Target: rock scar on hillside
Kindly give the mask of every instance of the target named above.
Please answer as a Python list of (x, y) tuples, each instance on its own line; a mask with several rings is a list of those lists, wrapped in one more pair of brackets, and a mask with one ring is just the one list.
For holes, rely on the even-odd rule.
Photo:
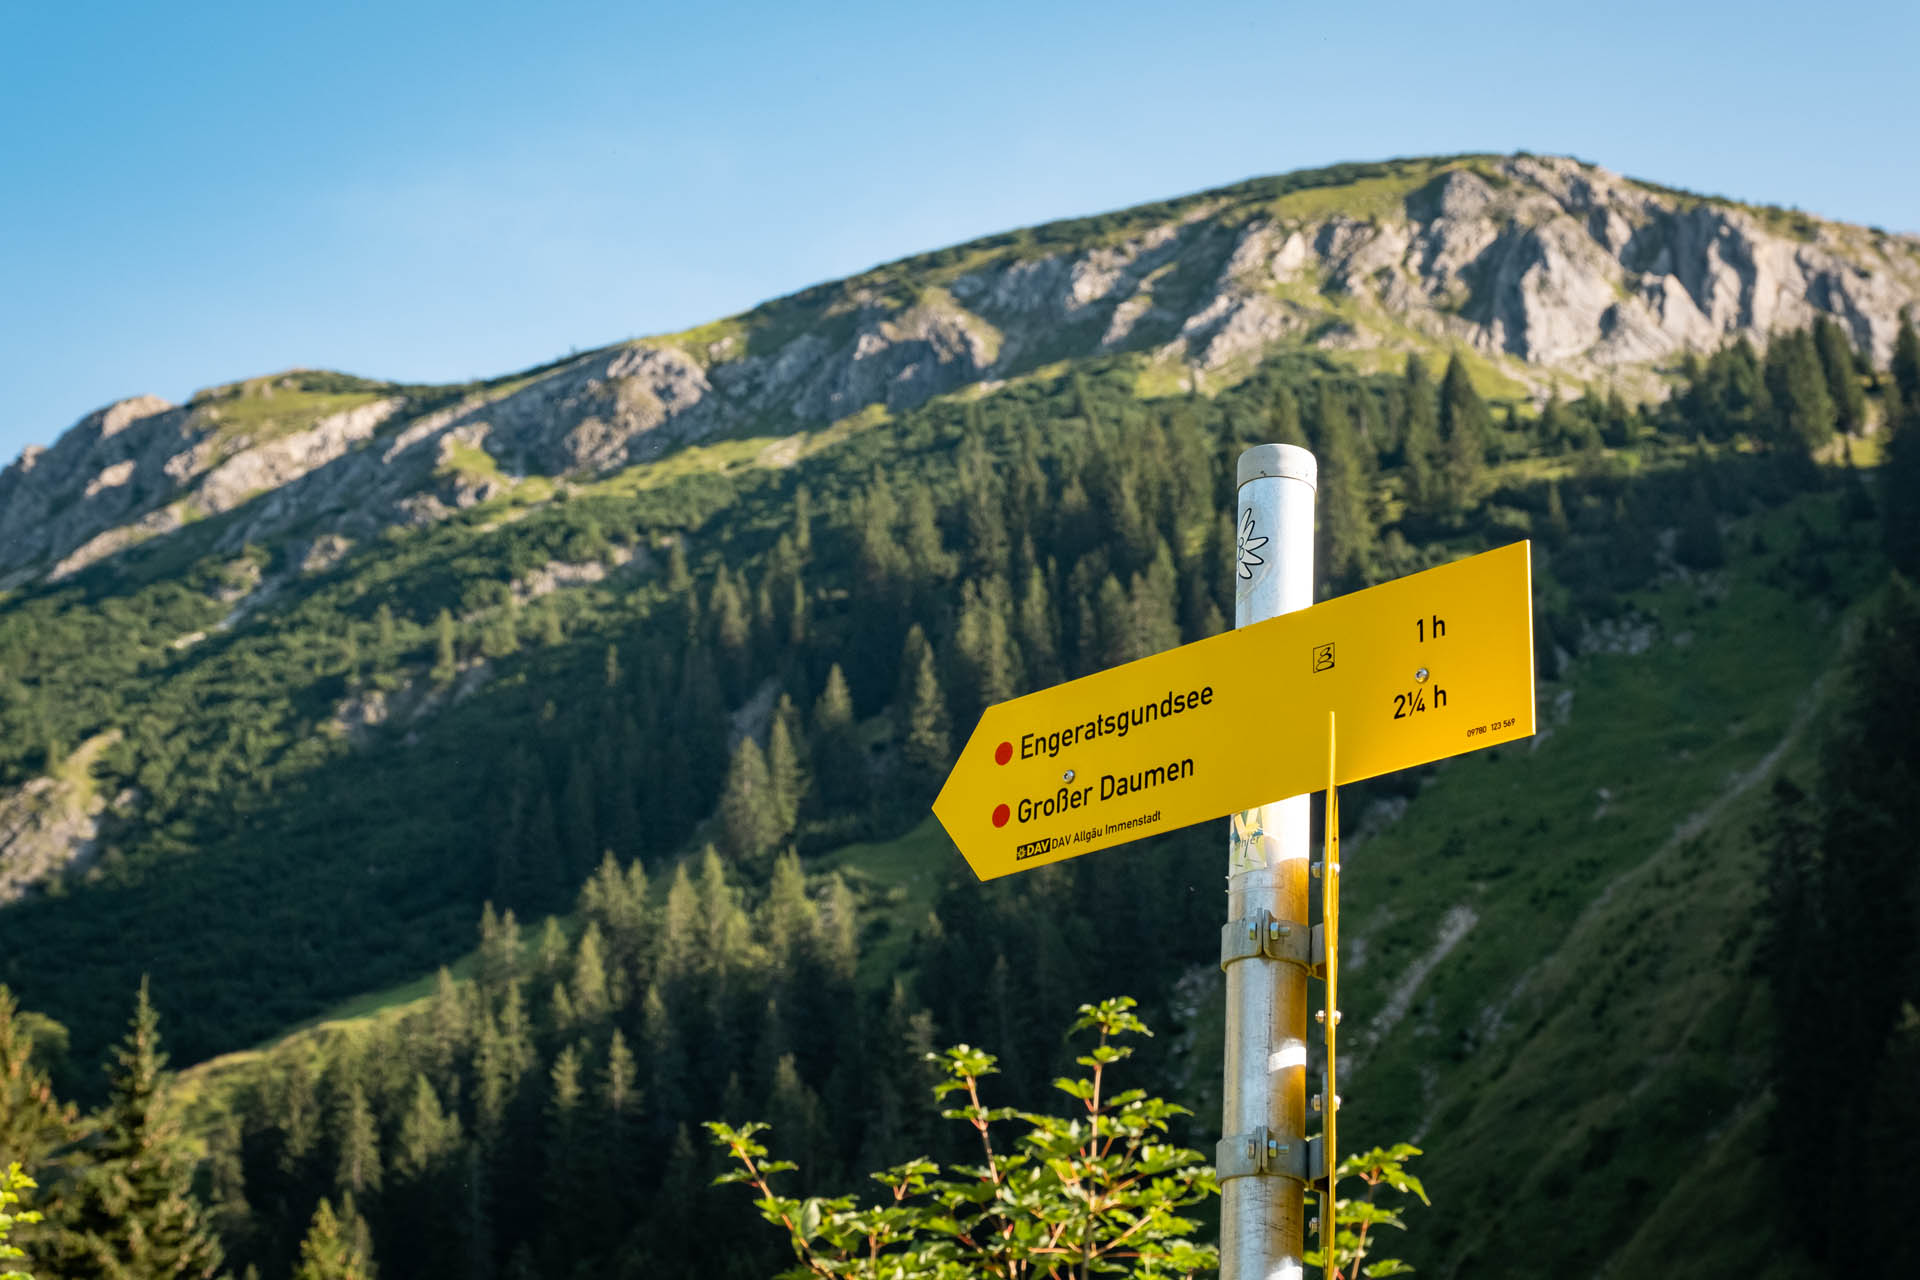
[[(90, 739), (64, 760), (59, 777), (47, 776), (31, 779), (10, 793), (0, 791), (0, 907), (17, 900), (52, 877), (85, 868), (98, 852), (103, 820), (108, 808), (105, 800), (75, 778), (84, 778), (100, 752), (120, 739), (119, 731), (112, 730)], [(115, 807), (124, 810), (135, 798), (131, 790), (118, 798)]]
[(1478, 914), (1463, 904), (1451, 908), (1442, 918), (1433, 943), (1428, 950), (1412, 962), (1394, 985), (1381, 1009), (1356, 1036), (1341, 1067), (1350, 1077), (1361, 1069), (1369, 1056), (1404, 1020), (1420, 990), (1431, 975), (1478, 923)]

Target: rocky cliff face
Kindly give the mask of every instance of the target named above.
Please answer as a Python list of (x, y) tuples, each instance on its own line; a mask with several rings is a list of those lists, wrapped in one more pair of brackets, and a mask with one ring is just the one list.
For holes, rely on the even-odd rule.
[[(520, 476), (597, 474), (656, 457), (678, 445), (738, 430), (781, 436), (876, 407), (902, 409), (980, 381), (1007, 379), (1057, 359), (1126, 353), (1205, 387), (1229, 379), (1278, 346), (1313, 345), (1373, 367), (1394, 367), (1410, 349), (1470, 348), (1523, 388), (1600, 378), (1653, 395), (1679, 356), (1832, 316), (1877, 360), (1887, 359), (1902, 309), (1920, 299), (1920, 240), (1651, 187), (1565, 158), (1517, 156), (1399, 162), (1269, 180), (1041, 231), (980, 242), (809, 290), (708, 329), (606, 349), (425, 413), (400, 394), (322, 395), (303, 420), (274, 419), (272, 431), (238, 429), (216, 402), (178, 407), (144, 396), (90, 414), (47, 450), (32, 449), (0, 474), (0, 585), (66, 574), (203, 516), (237, 512), (221, 535), (227, 546), (294, 533), (358, 538), (396, 520), (426, 521), (499, 492)], [(262, 379), (249, 393), (270, 398), (287, 380)]]

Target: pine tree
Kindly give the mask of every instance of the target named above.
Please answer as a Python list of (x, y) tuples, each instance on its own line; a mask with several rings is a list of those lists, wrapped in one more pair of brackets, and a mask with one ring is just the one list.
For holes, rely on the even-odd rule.
[(425, 1073), (417, 1073), (393, 1146), (382, 1201), (385, 1211), (407, 1228), (387, 1235), (383, 1241), (387, 1264), (395, 1276), (453, 1274), (462, 1265), (467, 1250), (462, 1236), (470, 1224), (461, 1185), (471, 1176), (471, 1164), (458, 1115), (447, 1111)]
[(582, 886), (577, 909), (582, 919), (598, 926), (604, 936), (609, 981), (622, 977), (644, 981), (651, 956), (654, 933), (649, 882), (643, 863), (636, 859), (623, 872), (610, 850), (605, 853), (594, 875)]
[(729, 880), (726, 867), (711, 844), (701, 850), (696, 886), (698, 899), (698, 919), (703, 933), (700, 956), (704, 967), (711, 971), (724, 972), (745, 968), (751, 943), (751, 927), (743, 905), (740, 890)]
[(1370, 478), (1342, 398), (1334, 384), (1322, 384), (1318, 416), (1318, 499), (1326, 549), (1326, 571), (1332, 581), (1353, 587), (1368, 579), (1378, 535), (1371, 508)]
[(684, 537), (673, 537), (669, 543), (667, 550), (667, 564), (663, 584), (670, 595), (681, 596), (690, 591), (692, 584), (686, 553)]
[(1450, 360), (1442, 382), (1440, 397), (1440, 431), (1444, 457), (1444, 471), (1448, 504), (1451, 511), (1457, 514), (1471, 509), (1477, 500), (1491, 427), (1490, 414), (1472, 383), (1463, 356), (1457, 353)]
[(712, 642), (717, 655), (725, 689), (730, 699), (737, 700), (745, 691), (750, 655), (750, 625), (745, 605), (740, 592), (726, 566), (722, 565), (716, 573), (709, 600), (708, 615), (712, 629)]
[(994, 577), (980, 583), (970, 582), (963, 587), (959, 621), (955, 641), (963, 702), (961, 711), (964, 718), (973, 718), (987, 707), (1012, 698), (1019, 684), (1016, 654), (1008, 624), (1012, 609), (1003, 578)]
[(547, 1024), (553, 1036), (564, 1036), (574, 1033), (578, 1020), (571, 997), (564, 983), (554, 982), (549, 995)]
[(77, 1123), (74, 1109), (55, 1098), (48, 1075), (37, 1065), (33, 1029), (36, 1019), (21, 1010), (9, 989), (0, 983), (0, 1169), (10, 1160), (37, 1167), (48, 1152), (72, 1139)]
[(580, 1113), (583, 1089), (580, 1079), (580, 1053), (574, 1045), (566, 1045), (557, 1056), (550, 1072), (550, 1092), (547, 1106), (548, 1126), (547, 1148), (551, 1159), (558, 1163), (578, 1148), (580, 1135)]
[(912, 790), (931, 789), (945, 774), (951, 762), (948, 713), (944, 694), (939, 683), (933, 651), (919, 625), (915, 624), (909, 632), (902, 672), (911, 688), (904, 705), (902, 757)]
[(796, 486), (791, 511), (794, 529), (794, 546), (799, 560), (804, 563), (810, 555), (812, 547), (811, 528), (812, 520), (810, 491), (804, 483)]
[(1542, 445), (1555, 452), (1562, 452), (1583, 447), (1587, 443), (1583, 438), (1583, 433), (1590, 429), (1582, 418), (1570, 411), (1562, 399), (1556, 384), (1537, 422), (1536, 433)]
[(1891, 364), (1892, 384), (1888, 398), (1888, 436), (1880, 486), (1880, 505), (1886, 549), (1895, 567), (1910, 578), (1920, 579), (1920, 337), (1908, 315), (1903, 315)]
[(1768, 431), (1773, 420), (1773, 405), (1760, 360), (1747, 338), (1743, 336), (1710, 360), (1707, 371), (1714, 402), (1725, 425), (1724, 434), (1762, 434)]
[(510, 908), (503, 916), (496, 916), (492, 902), (488, 901), (483, 907), (475, 978), (482, 992), (496, 998), (520, 975), (520, 944), (518, 924)]
[(84, 1143), (88, 1162), (69, 1188), (55, 1243), (57, 1273), (72, 1280), (153, 1280), (215, 1276), (224, 1254), (192, 1192), (193, 1160), (166, 1109), (166, 1057), (161, 1047), (158, 1019), (143, 978), (128, 1033), (114, 1054), (114, 1066), (109, 1070), (110, 1096), (105, 1110), (91, 1121), (92, 1132)]
[(1144, 572), (1134, 575), (1129, 586), (1127, 605), (1128, 631), (1128, 650), (1137, 658), (1177, 647), (1182, 640), (1177, 614), (1179, 586), (1170, 551), (1162, 540)]
[(753, 595), (753, 618), (751, 652), (766, 652), (779, 642), (776, 629), (772, 575), (771, 570), (763, 576)]
[(395, 617), (389, 604), (383, 602), (376, 609), (374, 622), (376, 635), (374, 660), (376, 671), (389, 671), (397, 654), (397, 639)]
[(789, 583), (786, 610), (785, 644), (791, 649), (797, 650), (806, 644), (810, 631), (811, 622), (808, 591), (802, 578), (796, 573)]
[(276, 1114), (279, 1133), (278, 1169), (281, 1174), (296, 1184), (304, 1182), (310, 1173), (309, 1160), (319, 1145), (323, 1122), (317, 1087), (317, 1076), (313, 1063), (302, 1058), (294, 1060), (277, 1079)]
[(1001, 488), (975, 435), (969, 441), (972, 452), (964, 462), (961, 501), (965, 527), (968, 571), (977, 578), (1005, 574), (1011, 545)]
[(472, 1029), (472, 1012), (467, 1003), (465, 988), (455, 983), (449, 969), (443, 965), (436, 971), (434, 991), (428, 1011), (429, 1050), (436, 1073), (445, 1073), (463, 1052), (470, 1040)]
[(1072, 565), (1097, 543), (1101, 536), (1100, 522), (1094, 516), (1091, 501), (1077, 465), (1073, 470), (1067, 471), (1057, 504), (1054, 509), (1054, 546), (1062, 564)]
[(899, 582), (908, 576), (909, 561), (897, 535), (898, 507), (888, 486), (875, 482), (861, 496), (855, 513), (856, 575), (866, 594), (876, 600), (890, 600)]
[[(516, 982), (509, 987), (502, 1002), (497, 1024), (489, 1026), (489, 1039), (482, 1042), (491, 1055), (485, 1066), (492, 1074), (492, 1086), (499, 1091), (491, 1100), (491, 1110), (481, 1109), (482, 1139), (492, 1143), (501, 1137), (507, 1108), (520, 1081), (531, 1073), (536, 1057), (533, 1035), (520, 983)], [(476, 1071), (482, 1073), (482, 1088), (488, 1085), (487, 1073), (481, 1071), (482, 1064), (476, 1061)], [(489, 1102), (483, 1091), (482, 1102)]]
[(1275, 390), (1269, 405), (1267, 437), (1270, 442), (1304, 446), (1306, 439), (1301, 426), (1301, 417), (1297, 398), (1285, 384), (1280, 384)]
[(379, 1190), (382, 1179), (378, 1126), (361, 1084), (356, 1080), (349, 1084), (347, 1092), (339, 1105), (336, 1126), (338, 1155), (334, 1183), (339, 1190), (351, 1196)]
[(610, 1014), (611, 1006), (608, 981), (602, 951), (602, 937), (598, 924), (590, 921), (586, 924), (576, 947), (570, 985), (571, 1000), (575, 1015), (590, 1024)]
[(473, 1057), (472, 1068), (476, 1144), (488, 1154), (497, 1151), (505, 1134), (505, 1123), (510, 1087), (518, 1079), (510, 1079), (504, 1041), (498, 1021), (489, 1010), (482, 1011)]
[(783, 1145), (793, 1156), (803, 1182), (815, 1183), (824, 1177), (831, 1136), (819, 1097), (801, 1078), (794, 1055), (788, 1053), (778, 1058), (767, 1108), (784, 1137)]
[(542, 985), (548, 982), (556, 981), (563, 977), (569, 953), (569, 947), (565, 931), (557, 918), (550, 915), (544, 919), (536, 950), (536, 967), (534, 975)]
[(1603, 403), (1601, 433), (1606, 443), (1616, 448), (1625, 447), (1633, 443), (1640, 430), (1640, 419), (1636, 412), (1630, 409), (1617, 389), (1610, 388)]
[(402, 1117), (392, 1163), (394, 1174), (404, 1181), (418, 1181), (441, 1169), (459, 1143), (460, 1129), (458, 1117), (446, 1113), (436, 1092), (424, 1073), (416, 1075), (408, 1109)]
[(341, 1214), (337, 1218), (329, 1201), (322, 1197), (315, 1211), (308, 1231), (300, 1246), (300, 1261), (293, 1273), (293, 1280), (375, 1280), (377, 1273), (372, 1261), (370, 1235), (365, 1222), (354, 1209), (353, 1197), (350, 1193), (344, 1200)]
[(1778, 444), (1807, 454), (1831, 440), (1836, 414), (1812, 339), (1804, 330), (1777, 337), (1768, 351), (1764, 373), (1774, 412), (1773, 440)]
[[(206, 1135), (206, 1152), (201, 1164), (202, 1201), (208, 1210), (209, 1227), (216, 1239), (221, 1240), (229, 1252), (256, 1252), (255, 1242), (265, 1233), (263, 1215), (257, 1215), (246, 1194), (245, 1138), (241, 1116), (229, 1115), (216, 1123)], [(275, 1222), (273, 1234), (279, 1236), (280, 1223)]]
[(817, 924), (816, 933), (822, 961), (833, 978), (843, 984), (853, 981), (859, 956), (858, 936), (860, 923), (858, 905), (852, 890), (837, 870), (828, 874), (825, 888), (816, 914)]
[(1702, 570), (1720, 568), (1725, 562), (1725, 552), (1717, 514), (1703, 481), (1697, 476), (1684, 514), (1675, 548), (1676, 559), (1689, 567)]
[(1837, 430), (1850, 435), (1860, 434), (1865, 427), (1866, 407), (1865, 395), (1856, 366), (1855, 349), (1842, 327), (1830, 317), (1823, 315), (1815, 320), (1813, 335), (1829, 394), (1835, 409)]
[(638, 1115), (641, 1102), (636, 1061), (622, 1032), (617, 1028), (613, 1031), (609, 1044), (608, 1059), (602, 1071), (599, 1090), (599, 1102), (603, 1109), (611, 1115), (631, 1120)]
[(1920, 416), (1920, 333), (1916, 332), (1910, 312), (1903, 312), (1901, 326), (1897, 333), (1890, 368), (1893, 384), (1894, 397), (1889, 417), (1902, 416), (1910, 418)]
[(1557, 548), (1562, 545), (1570, 534), (1570, 526), (1558, 482), (1550, 482), (1548, 486), (1547, 507), (1539, 529), (1548, 547)]
[(798, 857), (789, 849), (776, 859), (766, 899), (760, 912), (763, 923), (760, 932), (766, 941), (775, 972), (785, 976), (799, 971), (815, 938), (819, 923), (816, 911), (806, 892), (805, 879)]
[(1029, 688), (1047, 688), (1061, 681), (1061, 671), (1058, 653), (1058, 624), (1044, 572), (1037, 564), (1030, 567), (1018, 611), (1017, 631)]
[(795, 830), (806, 789), (806, 781), (794, 735), (789, 726), (795, 715), (790, 700), (783, 696), (771, 719), (768, 738), (767, 767), (776, 828), (775, 840), (783, 839)]
[(662, 1137), (686, 1110), (688, 1086), (686, 1052), (676, 1023), (666, 1003), (665, 997), (657, 984), (649, 986), (642, 1000), (642, 1042), (648, 1068), (647, 1093), (652, 1102), (651, 1112), (656, 1132)]
[(1920, 402), (1901, 413), (1891, 421), (1880, 480), (1880, 506), (1883, 532), (1887, 553), (1895, 568), (1910, 577), (1920, 581)]
[(866, 755), (858, 741), (850, 692), (839, 664), (830, 667), (824, 687), (813, 708), (812, 749), (817, 789), (822, 803), (830, 810), (863, 804), (868, 794), (868, 769)]
[(916, 485), (909, 495), (901, 529), (900, 544), (905, 553), (907, 565), (917, 584), (923, 586), (946, 582), (958, 569), (958, 558), (946, 550), (929, 487)]
[(570, 1043), (560, 1050), (550, 1071), (542, 1151), (546, 1167), (541, 1191), (545, 1212), (542, 1224), (548, 1274), (568, 1275), (579, 1258), (592, 1224), (589, 1219), (591, 1191), (588, 1179), (589, 1133), (581, 1079), (581, 1051)]
[(592, 1141), (589, 1182), (592, 1205), (589, 1216), (590, 1224), (603, 1239), (611, 1231), (623, 1232), (636, 1204), (635, 1187), (639, 1167), (655, 1168), (652, 1145), (644, 1141), (641, 1131), (642, 1097), (638, 1083), (638, 1065), (623, 1033), (616, 1027), (609, 1041), (606, 1060), (600, 1070), (594, 1100), (598, 1114)]
[(1006, 506), (1011, 533), (1018, 541), (1029, 542), (1036, 533), (1037, 518), (1049, 505), (1047, 476), (1039, 461), (1035, 439), (1030, 430), (1020, 436), (1019, 457), (1008, 483)]
[(518, 650), (519, 642), (519, 629), (518, 608), (510, 596), (508, 603), (486, 625), (482, 633), (481, 652), (485, 657), (496, 660), (509, 656)]
[(500, 1050), (509, 1076), (516, 1079), (530, 1071), (536, 1055), (533, 1041), (533, 1031), (522, 983), (517, 981), (509, 986), (501, 1004), (498, 1022)]
[(687, 862), (676, 862), (666, 897), (663, 915), (658, 970), (660, 978), (670, 983), (681, 983), (700, 968), (701, 935), (698, 896), (690, 875)]
[(541, 644), (545, 647), (552, 649), (565, 643), (565, 630), (558, 606), (551, 601), (539, 610), (540, 618)]
[(430, 673), (431, 679), (438, 684), (448, 684), (457, 672), (457, 660), (454, 625), (449, 610), (441, 609), (435, 619), (435, 661)]
[(1409, 500), (1416, 509), (1431, 514), (1444, 507), (1441, 449), (1435, 391), (1424, 362), (1416, 353), (1408, 357), (1405, 375), (1406, 424), (1402, 447)]
[(773, 845), (781, 836), (778, 808), (765, 756), (750, 734), (743, 736), (734, 753), (721, 797), (719, 814), (725, 841), (730, 856), (740, 861), (756, 859)]

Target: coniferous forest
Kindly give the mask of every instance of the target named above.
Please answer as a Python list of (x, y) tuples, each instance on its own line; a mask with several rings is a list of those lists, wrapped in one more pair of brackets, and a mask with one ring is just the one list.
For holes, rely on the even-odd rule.
[[(1728, 1066), (1671, 1103), (1684, 1125), (1755, 1096), (1758, 1158), (1807, 1191), (1778, 1229), (1814, 1273), (1915, 1255), (1898, 1213), (1901, 1152), (1920, 1131), (1910, 1086), (1920, 1059), (1916, 743), (1920, 543), (1920, 344), (1910, 326), (1884, 369), (1826, 323), (1690, 360), (1661, 404), (1596, 391), (1537, 405), (1484, 399), (1467, 358), (1368, 375), (1314, 354), (1281, 355), (1219, 395), (1142, 396), (1123, 362), (1088, 361), (860, 426), (784, 468), (660, 467), (646, 483), (583, 484), (535, 505), (501, 497), (429, 527), (389, 529), (242, 626), (215, 632), (223, 588), (281, 570), (272, 548), (214, 557), (187, 532), (61, 583), (15, 592), (0, 615), (0, 783), (72, 767), (125, 812), (85, 880), (5, 908), (0, 997), (0, 1156), (33, 1174), (46, 1221), (17, 1230), (35, 1276), (387, 1276), (769, 1276), (792, 1262), (780, 1237), (710, 1181), (728, 1166), (701, 1123), (766, 1120), (798, 1186), (837, 1194), (885, 1164), (964, 1155), (930, 1099), (933, 1051), (963, 1041), (998, 1053), (1004, 1101), (1035, 1107), (1073, 1059), (1062, 1033), (1081, 1003), (1129, 993), (1156, 1031), (1127, 1066), (1136, 1084), (1189, 1102), (1179, 1139), (1211, 1151), (1208, 979), (1218, 958), (1222, 834), (1205, 826), (981, 886), (925, 814), (983, 706), (1217, 632), (1230, 624), (1234, 458), (1250, 443), (1297, 442), (1318, 455), (1319, 578), (1330, 596), (1523, 538), (1534, 540), (1536, 657), (1544, 713), (1573, 667), (1631, 628), (1661, 583), (1751, 582), (1784, 617), (1851, 619), (1812, 751), (1789, 757), (1740, 830), (1766, 874), (1745, 940), (1729, 945), (1716, 980), (1753, 996), (1697, 1033)], [(1433, 1274), (1520, 1274), (1526, 1266), (1456, 1224), (1431, 1235)], [(1352, 824), (1405, 811), (1447, 771), (1429, 767), (1343, 792)], [(1436, 854), (1497, 895), (1529, 874), (1435, 830)], [(426, 973), (431, 988), (385, 1011), (286, 1030)], [(528, 593), (521, 585), (550, 562), (606, 568), (592, 590)], [(1437, 1061), (1465, 1063), (1492, 1033), (1464, 1025), (1433, 1033)], [(1602, 1177), (1613, 1152), (1597, 1122), (1566, 1166)], [(1529, 910), (1572, 923), (1578, 895), (1534, 886)], [(1364, 1143), (1399, 1141), (1417, 1128), (1415, 1113), (1383, 1115)], [(1460, 1115), (1420, 1136), (1439, 1155), (1467, 1139)]]

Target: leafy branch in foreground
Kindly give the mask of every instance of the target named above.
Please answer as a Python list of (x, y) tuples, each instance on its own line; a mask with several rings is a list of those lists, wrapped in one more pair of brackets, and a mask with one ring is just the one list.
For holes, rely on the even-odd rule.
[[(1198, 1224), (1182, 1211), (1218, 1192), (1216, 1177), (1199, 1152), (1169, 1142), (1168, 1122), (1186, 1109), (1135, 1089), (1109, 1093), (1107, 1070), (1132, 1055), (1119, 1037), (1152, 1034), (1132, 1011), (1136, 1001), (1122, 996), (1082, 1007), (1069, 1033), (1092, 1033), (1096, 1042), (1076, 1060), (1086, 1074), (1054, 1082), (1075, 1104), (1063, 1118), (984, 1104), (979, 1083), (997, 1070), (995, 1056), (963, 1044), (928, 1056), (945, 1074), (934, 1095), (960, 1101), (941, 1115), (971, 1126), (982, 1144), (982, 1163), (944, 1168), (930, 1159), (916, 1159), (869, 1175), (887, 1190), (872, 1206), (853, 1196), (795, 1198), (774, 1190), (771, 1178), (796, 1166), (772, 1158), (757, 1137), (768, 1125), (707, 1123), (713, 1138), (741, 1167), (715, 1180), (750, 1186), (762, 1217), (786, 1233), (798, 1261), (786, 1277), (865, 1277), (871, 1280), (950, 1280), (986, 1274), (1021, 1280), (1124, 1273), (1142, 1277), (1191, 1277), (1217, 1267), (1217, 1249), (1189, 1239)], [(1000, 1135), (1013, 1126), (1025, 1126), (1011, 1145)]]
[(1335, 1229), (1331, 1266), (1323, 1250), (1306, 1250), (1305, 1262), (1322, 1268), (1326, 1280), (1370, 1280), (1412, 1272), (1414, 1268), (1397, 1258), (1384, 1258), (1368, 1264), (1369, 1236), (1374, 1227), (1389, 1227), (1405, 1231), (1401, 1206), (1389, 1207), (1377, 1202), (1382, 1185), (1403, 1195), (1412, 1194), (1427, 1204), (1431, 1203), (1419, 1179), (1405, 1171), (1404, 1162), (1422, 1151), (1406, 1142), (1349, 1156), (1338, 1164), (1338, 1179), (1359, 1179), (1367, 1188), (1364, 1198), (1335, 1199)]
[[(42, 1219), (40, 1213), (29, 1210), (13, 1211), (12, 1206), (21, 1203), (21, 1192), (36, 1189), (37, 1183), (23, 1172), (21, 1165), (15, 1162), (0, 1171), (0, 1265), (5, 1265), (10, 1260), (24, 1258), (24, 1252), (8, 1242), (13, 1226), (37, 1223)], [(25, 1271), (9, 1269), (0, 1273), (0, 1280), (33, 1280)]]

